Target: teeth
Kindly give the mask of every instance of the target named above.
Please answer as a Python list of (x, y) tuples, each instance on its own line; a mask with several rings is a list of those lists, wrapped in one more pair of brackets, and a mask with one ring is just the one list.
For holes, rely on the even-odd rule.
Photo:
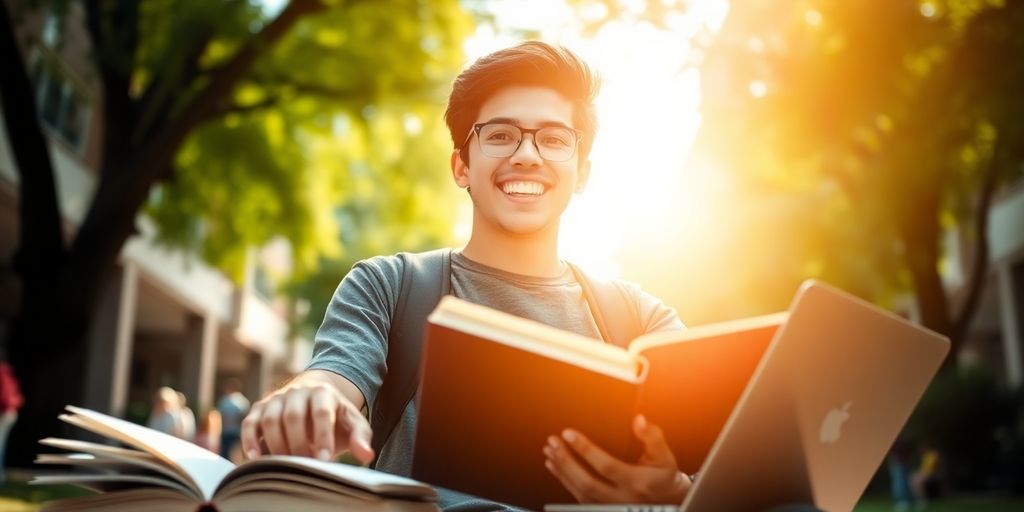
[(541, 183), (533, 182), (507, 182), (501, 185), (502, 190), (507, 194), (532, 195), (540, 195), (544, 193), (544, 187)]

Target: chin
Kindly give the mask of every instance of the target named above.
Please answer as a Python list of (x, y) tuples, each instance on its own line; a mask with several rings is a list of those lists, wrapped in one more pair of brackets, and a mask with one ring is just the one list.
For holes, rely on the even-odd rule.
[(552, 224), (549, 220), (543, 219), (507, 219), (499, 222), (499, 226), (505, 231), (512, 234), (524, 236), (538, 234), (543, 232), (551, 228)]

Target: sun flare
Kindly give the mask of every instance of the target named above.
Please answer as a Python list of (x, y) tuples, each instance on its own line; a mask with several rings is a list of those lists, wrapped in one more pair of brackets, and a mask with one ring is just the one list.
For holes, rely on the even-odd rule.
[[(600, 73), (603, 85), (597, 101), (599, 128), (591, 156), (592, 174), (586, 190), (573, 201), (562, 220), (560, 244), (561, 254), (595, 273), (613, 277), (621, 274), (620, 249), (657, 242), (665, 222), (696, 222), (697, 214), (679, 219), (680, 204), (699, 205), (700, 194), (686, 194), (684, 162), (700, 124), (699, 105), (700, 100), (699, 73), (690, 64), (696, 59), (689, 44), (700, 30), (718, 31), (729, 5), (725, 0), (694, 1), (685, 12), (668, 17), (665, 30), (644, 22), (618, 21), (607, 23), (594, 36), (584, 37), (577, 13), (564, 5), (553, 9), (547, 0), (521, 2), (499, 1), (489, 4), (500, 26), (515, 30), (527, 29), (539, 32), (543, 40), (563, 44), (575, 51)], [(465, 47), (470, 60), (515, 42), (515, 37), (496, 32), (491, 25), (483, 25), (476, 35), (468, 40)], [(541, 4), (548, 16), (536, 16), (530, 4)]]

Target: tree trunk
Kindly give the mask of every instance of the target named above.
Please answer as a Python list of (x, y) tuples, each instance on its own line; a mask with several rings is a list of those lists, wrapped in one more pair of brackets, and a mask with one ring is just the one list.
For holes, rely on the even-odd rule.
[[(281, 15), (249, 42), (231, 61), (210, 77), (212, 84), (175, 119), (163, 119), (162, 128), (134, 143), (128, 139), (138, 135), (132, 100), (114, 101), (108, 96), (104, 104), (104, 131), (105, 149), (98, 187), (87, 215), (79, 227), (69, 250), (65, 248), (61, 230), (61, 216), (45, 137), (39, 126), (34, 100), (4, 1), (0, 1), (0, 58), (9, 63), (1, 80), (4, 112), (20, 177), (19, 220), (21, 237), (15, 263), (22, 290), (20, 309), (13, 321), (9, 343), (11, 359), (22, 385), (26, 400), (8, 443), (8, 463), (27, 467), (38, 450), (37, 440), (65, 432), (58, 417), (66, 404), (80, 404), (88, 357), (91, 320), (103, 285), (116, 265), (118, 253), (134, 230), (135, 219), (153, 186), (173, 164), (173, 157), (186, 136), (224, 102), (259, 53), (283, 35), (299, 18), (325, 8), (318, 0), (292, 1)], [(112, 76), (104, 75), (104, 91), (114, 95), (127, 93), (127, 87), (111, 87)]]
[(45, 138), (39, 124), (33, 94), (11, 22), (6, 4), (0, 1), (0, 58), (8, 64), (0, 81), (5, 122), (19, 177), (19, 241), (12, 265), (21, 285), (20, 309), (12, 320), (8, 351), (15, 372), (21, 382), (26, 401), (15, 426), (16, 434), (8, 444), (8, 462), (26, 466), (30, 461), (21, 454), (33, 450), (41, 433), (57, 432), (57, 421), (53, 401), (74, 399), (81, 380), (82, 346), (75, 339), (81, 331), (76, 325), (78, 319), (63, 316), (65, 307), (61, 302), (62, 270), (67, 260), (63, 239), (54, 176)]
[(901, 236), (906, 247), (905, 261), (912, 278), (912, 284), (920, 315), (921, 325), (951, 338), (951, 351), (943, 363), (943, 369), (954, 366), (962, 340), (955, 337), (949, 301), (938, 268), (940, 231), (937, 194), (930, 194), (930, 197), (922, 198), (915, 209), (907, 214), (906, 218), (899, 220)]

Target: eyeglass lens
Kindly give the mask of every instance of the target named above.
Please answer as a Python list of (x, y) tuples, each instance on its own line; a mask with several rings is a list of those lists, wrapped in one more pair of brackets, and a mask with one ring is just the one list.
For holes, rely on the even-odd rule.
[[(570, 128), (552, 126), (542, 128), (535, 132), (533, 138), (534, 144), (542, 158), (549, 161), (567, 161), (574, 155), (577, 141), (575, 132)], [(502, 158), (510, 156), (517, 151), (524, 136), (522, 131), (519, 127), (509, 124), (488, 124), (481, 127), (479, 133), (480, 148), (485, 155), (495, 158)]]

